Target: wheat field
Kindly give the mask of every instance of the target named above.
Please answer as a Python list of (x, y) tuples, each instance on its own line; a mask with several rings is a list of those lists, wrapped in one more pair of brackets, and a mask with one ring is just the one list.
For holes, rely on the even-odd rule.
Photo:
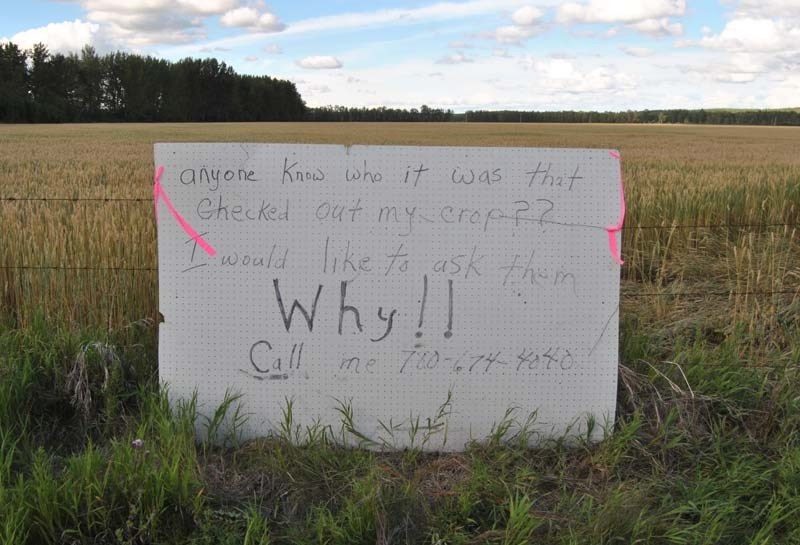
[[(0, 197), (58, 199), (137, 199), (141, 201), (0, 201), (0, 283), (0, 316), (24, 326), (36, 312), (60, 316), (67, 323), (118, 325), (155, 315), (157, 287), (155, 226), (150, 202), (153, 171), (152, 143), (163, 141), (221, 141), (463, 146), (601, 147), (620, 149), (628, 208), (623, 241), (623, 293), (749, 292), (786, 292), (800, 285), (797, 266), (797, 226), (800, 210), (800, 132), (793, 128), (745, 127), (492, 124), (201, 124), (14, 126), (0, 127)], [(786, 297), (735, 295), (726, 298), (715, 294), (714, 307), (724, 303), (735, 316), (755, 322), (765, 320)], [(694, 303), (692, 298), (663, 298), (652, 304), (659, 313)], [(75, 270), (13, 269), (17, 267), (70, 267)]]
[[(159, 124), (0, 126), (0, 543), (11, 545), (78, 543), (150, 544), (389, 543), (546, 543), (767, 544), (800, 543), (800, 183), (800, 130), (795, 128), (640, 125), (255, 123), (251, 124)], [(627, 204), (621, 285), (619, 386), (616, 423), (601, 443), (554, 441), (534, 449), (504, 421), (489, 440), (458, 454), (431, 455), (415, 450), (389, 454), (348, 448), (293, 423), (290, 399), (277, 436), (241, 444), (231, 437), (214, 445), (197, 441), (195, 405), (171, 408), (157, 377), (157, 258), (152, 199), (153, 143), (198, 141), (467, 146), (596, 147), (620, 149)], [(237, 421), (234, 397), (204, 427), (214, 437), (226, 415)]]

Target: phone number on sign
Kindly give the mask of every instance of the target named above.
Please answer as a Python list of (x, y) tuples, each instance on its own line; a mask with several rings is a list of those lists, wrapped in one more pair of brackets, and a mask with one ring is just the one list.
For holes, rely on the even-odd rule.
[(402, 362), (399, 373), (408, 373), (416, 371), (429, 371), (443, 368), (458, 374), (485, 374), (493, 371), (502, 372), (506, 370), (518, 373), (530, 371), (567, 371), (573, 368), (575, 364), (575, 357), (569, 349), (558, 347), (549, 347), (544, 351), (538, 351), (534, 349), (524, 348), (516, 352), (499, 350), (495, 352), (488, 351), (480, 354), (466, 351), (456, 357), (442, 353), (437, 350), (427, 351), (413, 349), (402, 351)]

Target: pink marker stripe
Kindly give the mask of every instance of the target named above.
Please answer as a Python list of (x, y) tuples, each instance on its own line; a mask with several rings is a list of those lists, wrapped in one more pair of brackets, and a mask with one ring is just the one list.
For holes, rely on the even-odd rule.
[(155, 215), (156, 223), (158, 223), (158, 201), (159, 193), (161, 189), (160, 183), (160, 179), (162, 175), (164, 170), (163, 166), (159, 165), (156, 170), (154, 178), (153, 193), (154, 213)]
[(213, 257), (217, 251), (195, 231), (191, 226), (180, 214), (171, 203), (160, 183), (160, 179), (164, 170), (163, 166), (159, 166), (156, 171), (154, 179), (154, 186), (153, 193), (156, 221), (158, 221), (158, 199), (161, 198), (173, 216), (183, 229), (208, 255)]
[[(624, 264), (617, 242), (617, 237), (616, 233), (622, 230), (626, 211), (623, 180), (622, 181), (621, 165), (620, 167), (620, 213), (619, 220), (617, 224), (606, 227), (608, 238), (610, 252), (616, 263), (620, 265)], [(621, 155), (613, 151), (609, 151), (609, 154), (613, 157), (619, 160)]]

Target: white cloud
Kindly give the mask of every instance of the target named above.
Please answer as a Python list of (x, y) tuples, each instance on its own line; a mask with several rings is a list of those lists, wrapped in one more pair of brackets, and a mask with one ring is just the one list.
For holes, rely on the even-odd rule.
[(289, 25), (285, 33), (291, 34), (381, 26), (386, 26), (450, 20), (498, 13), (524, 5), (524, 0), (472, 0), (464, 2), (440, 2), (417, 8), (399, 8), (385, 9), (369, 12), (354, 12), (306, 19)]
[(244, 60), (247, 62), (253, 62), (258, 61), (259, 57), (258, 57), (254, 55), (248, 55), (250, 56), (246, 56)]
[(656, 37), (682, 34), (683, 29), (682, 25), (669, 19), (671, 17), (680, 17), (686, 14), (686, 0), (646, 0), (625, 2), (617, 0), (590, 0), (585, 3), (568, 2), (560, 6), (557, 11), (556, 20), (561, 23), (621, 23), (632, 29), (645, 34)]
[[(728, 20), (722, 30), (714, 34), (710, 28), (702, 28), (703, 36), (698, 40), (686, 40), (676, 43), (677, 46), (699, 46), (706, 49), (715, 56), (714, 61), (696, 69), (698, 77), (724, 83), (753, 84), (745, 88), (754, 87), (756, 82), (771, 86), (763, 94), (771, 93), (772, 84), (788, 81), (800, 68), (800, 0), (740, 0), (737, 4), (731, 6), (733, 11), (728, 14)], [(800, 96), (800, 89), (795, 89), (796, 96)]]
[(649, 48), (643, 47), (639, 47), (620, 45), (619, 48), (621, 51), (628, 55), (636, 57), (646, 57), (651, 56), (654, 52), (654, 50)]
[(255, 32), (276, 32), (284, 29), (285, 25), (281, 23), (277, 16), (270, 12), (265, 12), (261, 13), (253, 7), (241, 7), (226, 12), (220, 19), (220, 23), (224, 26), (231, 27), (240, 27)]
[(516, 25), (525, 26), (529, 26), (537, 23), (543, 17), (543, 12), (538, 8), (531, 6), (523, 6), (514, 12), (512, 16), (512, 20)]
[(205, 37), (206, 33), (202, 23), (205, 16), (219, 13), (235, 4), (238, 0), (213, 0), (206, 2), (199, 0), (133, 0), (122, 2), (115, 0), (67, 0), (79, 4), (86, 10), (88, 20), (101, 24), (103, 33), (112, 41), (121, 46), (134, 48), (159, 43), (186, 43)]
[[(530, 3), (530, 0), (472, 0), (468, 1), (443, 1), (416, 8), (398, 8), (359, 12), (342, 13), (335, 15), (309, 18), (289, 23), (280, 35), (285, 36), (345, 31), (349, 29), (361, 29), (400, 26), (445, 21), (454, 21), (471, 17), (507, 14), (518, 8)], [(263, 38), (255, 33), (217, 39), (200, 45), (207, 48), (217, 45), (240, 47), (259, 41)], [(175, 56), (190, 54), (197, 50), (197, 46), (172, 47), (169, 52)], [(558, 0), (538, 0), (538, 5), (553, 5)], [(475, 36), (494, 38), (494, 33), (480, 33)]]
[(745, 72), (724, 72), (724, 73), (715, 74), (714, 78), (716, 81), (730, 83), (748, 83), (756, 80), (757, 74)]
[(537, 26), (528, 26), (507, 25), (498, 28), (492, 31), (486, 31), (478, 34), (479, 37), (492, 39), (500, 44), (515, 45), (519, 45), (526, 40), (540, 33), (543, 29)]
[(309, 56), (297, 61), (297, 64), (301, 67), (307, 69), (340, 69), (344, 64), (337, 58), (333, 56)]
[(766, 107), (772, 108), (789, 107), (797, 107), (798, 101), (798, 90), (800, 90), (800, 75), (794, 74), (787, 77), (777, 85), (771, 86), (765, 99)]
[(503, 58), (510, 58), (511, 56), (506, 48), (495, 48), (492, 50), (492, 54), (494, 57)]
[(740, 0), (736, 7), (736, 15), (742, 17), (753, 17), (757, 18), (766, 17), (771, 17), (800, 18), (800, 1), (796, 0)]
[(788, 49), (798, 49), (800, 45), (800, 24), (796, 25), (784, 20), (745, 17), (730, 20), (719, 34), (705, 36), (699, 41), (699, 45), (710, 48), (736, 52), (776, 52)]
[(567, 23), (634, 23), (656, 18), (680, 16), (684, 15), (686, 11), (686, 0), (647, 0), (633, 1), (605, 0), (590, 0), (584, 3), (567, 2), (559, 7), (556, 18), (558, 22)]
[(223, 26), (234, 27), (246, 27), (257, 23), (259, 16), (259, 14), (257, 10), (251, 7), (241, 7), (228, 11), (221, 17), (220, 21)]
[(590, 66), (577, 64), (571, 60), (558, 58), (542, 60), (530, 57), (521, 60), (522, 66), (536, 74), (537, 85), (554, 92), (573, 94), (589, 94), (603, 92), (616, 92), (633, 89), (634, 85), (634, 79), (626, 73), (604, 66), (591, 68)]
[[(85, 19), (100, 27), (93, 32), (96, 41), (100, 36), (108, 48), (138, 49), (146, 48), (155, 44), (183, 44), (195, 42), (207, 37), (206, 21), (209, 17), (220, 16), (237, 10), (240, 0), (64, 0), (63, 1), (80, 5), (85, 11)], [(252, 30), (267, 31), (280, 30), (281, 24), (271, 12), (257, 13), (258, 17), (247, 27)], [(69, 42), (70, 49), (79, 49), (86, 38), (85, 33), (77, 32)]]
[(5, 39), (1, 41), (11, 41), (23, 49), (28, 49), (37, 43), (44, 43), (51, 53), (59, 52), (64, 53), (78, 52), (85, 45), (97, 45), (101, 38), (98, 34), (100, 28), (98, 24), (86, 22), (77, 19), (73, 21), (67, 21), (56, 23), (51, 23), (45, 26), (27, 30), (15, 34), (9, 39)]
[(283, 49), (277, 44), (268, 44), (261, 49), (266, 53), (273, 55), (281, 54), (283, 53)]
[(541, 21), (543, 13), (540, 9), (528, 5), (518, 9), (512, 14), (511, 19), (514, 24), (499, 27), (492, 31), (484, 31), (475, 35), (485, 38), (493, 39), (500, 44), (520, 45), (526, 40), (543, 31), (544, 27)]
[(670, 36), (677, 36), (683, 34), (683, 28), (681, 23), (673, 22), (666, 18), (648, 19), (626, 25), (630, 28), (647, 35), (655, 37)]
[(495, 39), (500, 43), (513, 44), (517, 44), (533, 36), (541, 30), (531, 26), (504, 26), (495, 30)]
[(768, 59), (763, 56), (749, 53), (738, 53), (730, 56), (729, 60), (729, 64), (733, 71), (748, 73), (762, 73), (772, 68), (776, 64), (774, 59)]
[(319, 81), (312, 81), (296, 78), (291, 78), (291, 80), (298, 88), (301, 94), (304, 98), (308, 97), (313, 100), (313, 97), (323, 94), (332, 93), (332, 87), (326, 83)]
[(307, 94), (314, 94), (327, 93), (331, 92), (331, 88), (328, 85), (322, 84), (318, 85), (309, 85), (303, 88)]
[(735, 53), (723, 58), (716, 58), (711, 62), (696, 64), (690, 64), (678, 66), (679, 70), (684, 73), (695, 74), (701, 78), (724, 83), (751, 83), (765, 74), (772, 73), (780, 65), (780, 61), (770, 56), (754, 53)]
[(113, 11), (134, 13), (145, 11), (173, 9), (181, 9), (190, 11), (197, 14), (219, 14), (231, 9), (237, 5), (238, 0), (66, 0), (69, 2), (78, 3), (90, 11)]
[(546, 77), (553, 79), (565, 79), (571, 77), (578, 77), (579, 73), (571, 61), (564, 59), (539, 60), (531, 59), (525, 59), (523, 63), (541, 74)]
[[(223, 13), (237, 6), (238, 0), (178, 0), (177, 4), (184, 7), (195, 13), (209, 15)], [(139, 0), (139, 4), (152, 4), (153, 2), (149, 0)], [(127, 6), (138, 3), (126, 1)], [(119, 2), (114, 3), (119, 4)]]
[(452, 41), (448, 43), (448, 47), (456, 49), (465, 49), (472, 48), (473, 44), (469, 42), (461, 41)]
[(435, 61), (437, 65), (438, 64), (454, 64), (471, 63), (475, 60), (466, 56), (462, 52), (458, 52), (453, 54), (445, 56)]

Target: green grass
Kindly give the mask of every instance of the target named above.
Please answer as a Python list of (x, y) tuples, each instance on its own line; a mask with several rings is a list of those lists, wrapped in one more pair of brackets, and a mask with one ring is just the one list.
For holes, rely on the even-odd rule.
[[(389, 452), (344, 448), (335, 434), (296, 429), (287, 403), (282, 435), (238, 444), (234, 434), (220, 436), (215, 422), (198, 421), (192, 400), (172, 409), (144, 364), (153, 353), (129, 333), (59, 331), (41, 322), (28, 329), (0, 333), (0, 536), (3, 544), (74, 543), (485, 543), (512, 544), (535, 543), (800, 543), (800, 402), (797, 395), (798, 371), (788, 355), (775, 353), (771, 367), (731, 366), (729, 358), (747, 349), (748, 338), (710, 339), (700, 334), (673, 347), (662, 330), (628, 317), (623, 322), (618, 419), (614, 432), (598, 444), (552, 440), (532, 450), (500, 429), (492, 441), (470, 445), (464, 453), (436, 455), (416, 450)], [(78, 403), (67, 378), (78, 362), (83, 362), (89, 405)], [(673, 365), (652, 366), (652, 353), (661, 351), (675, 356)], [(236, 412), (237, 400), (233, 395), (218, 414), (218, 421)], [(216, 438), (216, 446), (198, 441), (195, 424)], [(797, 331), (791, 345), (800, 345)]]

